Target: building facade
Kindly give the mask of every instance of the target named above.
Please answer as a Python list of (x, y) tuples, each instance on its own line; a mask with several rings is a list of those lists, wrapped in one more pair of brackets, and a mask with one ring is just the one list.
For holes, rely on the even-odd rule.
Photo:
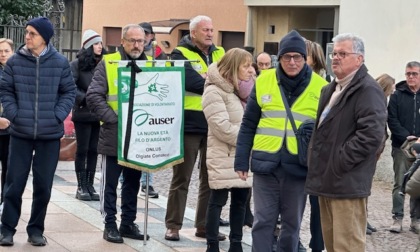
[(420, 48), (418, 44), (420, 37), (420, 19), (417, 11), (420, 7), (420, 1), (416, 0), (397, 1), (393, 0), (377, 1), (355, 0), (256, 0), (208, 1), (198, 0), (194, 1), (184, 0), (157, 2), (138, 0), (123, 0), (119, 1), (103, 0), (83, 0), (83, 23), (82, 30), (93, 29), (102, 34), (106, 45), (112, 49), (120, 44), (121, 28), (126, 24), (130, 23), (151, 22), (155, 30), (158, 43), (167, 54), (171, 52), (182, 36), (188, 32), (188, 20), (197, 15), (206, 15), (212, 18), (215, 30), (214, 42), (228, 49), (234, 47), (246, 47), (255, 54), (263, 50), (276, 55), (279, 41), (284, 35), (292, 29), (296, 29), (305, 37), (321, 44), (325, 49), (333, 36), (339, 33), (350, 32), (357, 34), (364, 38), (366, 49), (366, 64), (374, 77), (386, 72), (398, 80), (404, 79), (404, 70), (406, 62), (414, 60), (420, 60)]

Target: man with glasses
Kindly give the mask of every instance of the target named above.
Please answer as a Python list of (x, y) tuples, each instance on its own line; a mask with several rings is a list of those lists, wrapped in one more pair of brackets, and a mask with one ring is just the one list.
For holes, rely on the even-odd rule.
[(31, 213), (26, 229), (29, 243), (34, 246), (44, 246), (47, 242), (43, 235), (45, 227), (44, 223), (48, 206), (50, 199), (54, 176), (59, 158), (60, 140), (64, 133), (64, 121), (71, 110), (76, 96), (76, 88), (68, 60), (62, 55), (49, 43), (54, 34), (54, 28), (50, 20), (45, 17), (38, 17), (29, 21), (26, 26), (25, 45), (21, 46), (7, 61), (0, 84), (1, 100), (4, 110), (4, 116), (10, 121), (9, 126), (10, 140), (8, 166), (4, 195), (4, 209), (1, 218), (1, 225), (0, 246), (13, 246), (13, 237), (21, 214), (22, 196), (32, 167), (33, 185), (33, 196)]
[[(123, 243), (123, 237), (140, 240), (144, 240), (144, 236), (134, 222), (136, 218), (137, 208), (137, 197), (140, 187), (140, 183), (141, 171), (119, 165), (117, 161), (118, 141), (118, 88), (116, 84), (118, 76), (117, 69), (118, 65), (114, 61), (125, 60), (147, 60), (145, 53), (144, 55), (145, 32), (138, 24), (129, 24), (122, 29), (122, 36), (121, 43), (122, 45), (116, 53), (104, 55), (103, 59), (97, 66), (93, 78), (86, 95), (87, 104), (92, 111), (102, 122), (100, 131), (100, 135), (98, 145), (98, 153), (102, 154), (101, 171), (102, 171), (100, 193), (101, 213), (104, 218), (105, 228), (104, 227), (103, 237), (106, 241), (114, 243)], [(116, 218), (117, 209), (116, 208), (118, 179), (122, 172), (124, 177), (121, 194), (121, 223), (119, 229), (117, 229)]]
[[(238, 137), (235, 161), (235, 171), (239, 173), (248, 172), (251, 163), (251, 170), (254, 174), (253, 188), (254, 200), (254, 221), (252, 231), (252, 250), (257, 252), (262, 251), (272, 251), (274, 235), (273, 234), (279, 214), (282, 218), (281, 230), (277, 243), (277, 251), (288, 252), (298, 252), (299, 233), (307, 196), (304, 189), (307, 168), (299, 163), (296, 137), (286, 111), (286, 100), (298, 128), (306, 119), (315, 119), (318, 106), (318, 102), (322, 87), (328, 83), (324, 79), (312, 71), (306, 63), (306, 46), (304, 40), (298, 32), (292, 31), (281, 39), (278, 55), (279, 64), (276, 68), (266, 70), (258, 78), (248, 101)], [(282, 97), (281, 92), (284, 92), (285, 102)]]
[[(412, 161), (407, 160), (400, 147), (407, 140), (414, 139), (420, 137), (420, 75), (420, 62), (413, 61), (406, 64), (405, 72), (406, 80), (401, 82), (396, 85), (396, 90), (390, 97), (388, 108), (388, 126), (391, 132), (393, 165), (394, 173), (394, 186), (392, 195), (393, 205), (392, 209), (393, 219), (393, 223), (390, 228), (390, 232), (399, 233), (402, 231), (402, 222), (404, 215), (404, 195), (399, 194), (403, 180), (404, 174), (408, 171)], [(411, 219), (410, 230), (417, 234), (420, 232), (420, 199), (414, 199), (410, 197), (410, 215)]]
[(306, 182), (306, 190), (308, 194), (318, 196), (320, 208), (321, 223), (325, 246), (327, 251), (353, 251), (360, 252), (365, 251), (367, 218), (367, 198), (371, 192), (372, 181), (376, 165), (376, 153), (383, 141), (386, 118), (386, 102), (383, 91), (375, 80), (369, 74), (364, 62), (364, 44), (361, 38), (352, 34), (340, 34), (333, 38), (332, 69), (336, 77), (330, 84), (323, 88), (319, 103), (317, 118), (308, 153), (308, 174)]

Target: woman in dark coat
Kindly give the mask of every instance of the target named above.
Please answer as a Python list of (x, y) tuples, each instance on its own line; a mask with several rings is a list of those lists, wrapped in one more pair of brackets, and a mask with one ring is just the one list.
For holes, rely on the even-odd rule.
[[(10, 124), (9, 120), (3, 117), (3, 109), (0, 105), (0, 157), (2, 170), (1, 175), (1, 183), (0, 212), (0, 216), (3, 209), (3, 194), (6, 177), (7, 167), (8, 152), (9, 146), (10, 136), (7, 129)], [(13, 41), (9, 39), (5, 38), (0, 38), (0, 81), (3, 74), (3, 70), (6, 63), (9, 58), (13, 53)]]
[(77, 86), (77, 93), (75, 102), (72, 113), (72, 120), (74, 123), (76, 135), (77, 147), (75, 158), (75, 169), (77, 177), (78, 185), (76, 194), (76, 198), (80, 200), (99, 200), (99, 195), (93, 186), (96, 168), (97, 158), (97, 146), (99, 137), (100, 123), (94, 114), (92, 114), (87, 106), (85, 96), (93, 75), (96, 65), (100, 62), (105, 51), (102, 45), (102, 39), (99, 34), (92, 30), (86, 30), (83, 35), (82, 40), (82, 47), (77, 55), (77, 59), (70, 63), (74, 79)]

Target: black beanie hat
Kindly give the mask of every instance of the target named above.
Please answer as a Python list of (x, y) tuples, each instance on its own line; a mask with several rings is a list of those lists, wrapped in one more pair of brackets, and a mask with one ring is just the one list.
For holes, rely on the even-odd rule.
[(306, 45), (303, 38), (297, 31), (293, 30), (292, 30), (280, 40), (278, 56), (278, 58), (286, 53), (291, 52), (296, 52), (302, 54), (306, 60), (307, 55), (306, 46)]
[(30, 26), (34, 27), (44, 40), (46, 44), (47, 45), (48, 45), (50, 40), (54, 34), (54, 29), (52, 24), (48, 18), (44, 17), (38, 17), (29, 21), (26, 26), (30, 25)]

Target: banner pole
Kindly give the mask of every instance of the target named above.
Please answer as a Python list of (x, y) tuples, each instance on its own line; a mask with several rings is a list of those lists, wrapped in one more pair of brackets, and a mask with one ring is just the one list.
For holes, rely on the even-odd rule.
[(145, 207), (144, 224), (144, 237), (143, 244), (146, 245), (147, 243), (147, 238), (148, 216), (148, 211), (149, 193), (149, 174), (147, 171), (145, 174), (146, 178), (146, 182), (145, 201)]

